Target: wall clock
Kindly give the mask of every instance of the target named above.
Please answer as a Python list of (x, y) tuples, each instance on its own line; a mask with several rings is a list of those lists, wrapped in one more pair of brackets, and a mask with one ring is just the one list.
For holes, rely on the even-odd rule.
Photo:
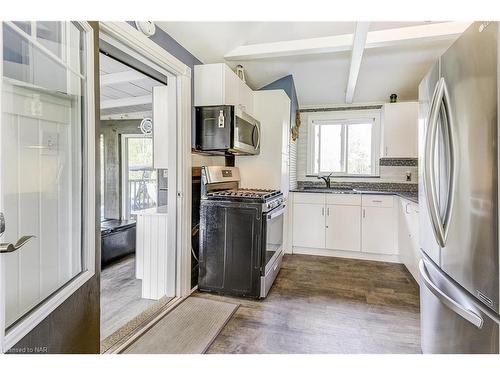
[(150, 37), (154, 35), (156, 30), (156, 27), (153, 21), (135, 21), (135, 22), (137, 29), (147, 36)]

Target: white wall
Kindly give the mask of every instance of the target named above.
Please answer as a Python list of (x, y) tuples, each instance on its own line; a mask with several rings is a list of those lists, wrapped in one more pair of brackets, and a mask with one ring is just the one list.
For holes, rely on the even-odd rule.
[(211, 156), (193, 153), (192, 156), (192, 167), (211, 166), (225, 166), (225, 157), (223, 156)]

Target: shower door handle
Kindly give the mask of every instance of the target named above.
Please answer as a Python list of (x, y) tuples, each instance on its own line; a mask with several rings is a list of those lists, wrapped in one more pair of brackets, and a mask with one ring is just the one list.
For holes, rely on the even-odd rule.
[(31, 240), (31, 239), (37, 237), (32, 235), (27, 235), (19, 238), (17, 242), (15, 244), (9, 243), (0, 243), (0, 253), (10, 253), (18, 250)]
[(0, 214), (0, 237), (2, 236), (5, 231), (5, 220), (4, 215), (1, 211)]

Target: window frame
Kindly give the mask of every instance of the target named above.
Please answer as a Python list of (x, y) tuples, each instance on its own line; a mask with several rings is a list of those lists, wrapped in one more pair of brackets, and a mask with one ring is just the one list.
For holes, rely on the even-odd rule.
[[(325, 112), (321, 112), (309, 114), (307, 122), (308, 128), (307, 157), (307, 176), (318, 176), (331, 173), (331, 172), (322, 171), (315, 172), (315, 162), (314, 157), (316, 149), (315, 140), (315, 125), (319, 122), (328, 122), (337, 123), (345, 125), (356, 122), (363, 119), (373, 119), (372, 135), (371, 140), (372, 151), (371, 158), (372, 172), (369, 174), (358, 174), (343, 172), (332, 172), (333, 177), (379, 177), (379, 161), (381, 154), (381, 112), (379, 109), (371, 110), (340, 110)], [(343, 139), (347, 151), (348, 136)], [(347, 129), (343, 126), (342, 134)], [(343, 161), (345, 152), (341, 156)], [(345, 163), (347, 167), (347, 161)]]

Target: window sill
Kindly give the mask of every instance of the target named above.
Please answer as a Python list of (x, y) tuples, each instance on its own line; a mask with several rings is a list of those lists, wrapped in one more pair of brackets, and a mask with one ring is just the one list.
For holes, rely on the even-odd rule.
[[(333, 180), (337, 178), (372, 178), (377, 179), (375, 178), (380, 178), (380, 175), (332, 175), (331, 174), (330, 179)], [(307, 174), (306, 177), (314, 177), (319, 178), (320, 175), (317, 174)], [(325, 175), (321, 175), (322, 177), (326, 177), (328, 176), (326, 173)]]

